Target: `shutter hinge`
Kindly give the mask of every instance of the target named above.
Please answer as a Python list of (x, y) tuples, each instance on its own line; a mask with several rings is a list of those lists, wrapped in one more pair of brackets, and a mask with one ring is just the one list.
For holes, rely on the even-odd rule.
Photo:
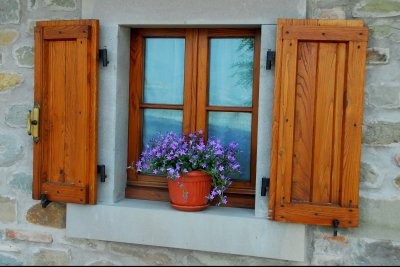
[(107, 66), (109, 63), (108, 59), (107, 50), (106, 48), (102, 49), (99, 49), (99, 59), (102, 61), (103, 67), (107, 67)]
[(97, 172), (100, 176), (100, 181), (104, 183), (106, 178), (107, 178), (107, 175), (105, 173), (105, 165), (98, 165), (97, 168)]
[(47, 200), (47, 195), (45, 194), (41, 194), (41, 205), (44, 210), (51, 202), (52, 201)]
[(266, 196), (267, 192), (269, 191), (270, 183), (270, 178), (264, 177), (262, 179), (261, 192), (261, 196)]
[(275, 64), (275, 57), (276, 53), (275, 51), (271, 51), (271, 49), (268, 49), (267, 53), (266, 68), (267, 70), (271, 70), (272, 68), (272, 64), (276, 65)]

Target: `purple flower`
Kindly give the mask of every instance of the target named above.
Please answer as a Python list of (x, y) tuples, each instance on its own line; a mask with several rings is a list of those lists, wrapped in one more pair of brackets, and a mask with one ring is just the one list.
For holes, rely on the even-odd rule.
[(232, 174), (239, 173), (240, 165), (237, 159), (238, 152), (238, 143), (231, 143), (227, 146), (223, 146), (220, 140), (210, 138), (206, 143), (203, 138), (203, 130), (186, 135), (181, 135), (171, 132), (164, 134), (160, 134), (154, 138), (145, 146), (145, 150), (142, 152), (139, 160), (127, 168), (133, 168), (138, 172), (144, 170), (149, 171), (156, 175), (166, 175), (169, 179), (176, 180), (189, 170), (201, 170), (205, 171), (212, 176), (213, 182), (213, 187), (208, 197), (210, 201), (216, 198), (219, 200), (218, 204), (226, 204), (228, 199), (224, 196), (224, 192), (232, 182), (230, 178)]

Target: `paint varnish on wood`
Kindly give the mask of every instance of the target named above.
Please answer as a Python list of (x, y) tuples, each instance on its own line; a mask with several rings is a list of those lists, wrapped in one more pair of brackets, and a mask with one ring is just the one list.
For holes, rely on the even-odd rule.
[(340, 220), (340, 227), (356, 227), (358, 223), (358, 196), (359, 170), (361, 151), (361, 133), (363, 104), (365, 63), (368, 32), (362, 21), (302, 20), (280, 20), (278, 24), (277, 39), (277, 55), (275, 85), (273, 130), (273, 143), (271, 165), (271, 185), (269, 215), (270, 219), (285, 222), (326, 225), (332, 225), (333, 220)]
[(40, 142), (34, 145), (34, 170), (33, 199), (40, 199), (41, 194), (45, 194), (48, 201), (67, 202), (85, 204), (95, 204), (97, 187), (97, 96), (98, 36), (99, 22), (95, 20), (79, 20), (75, 21), (54, 21), (38, 22), (35, 31), (35, 103), (40, 106), (41, 119), (40, 124)]

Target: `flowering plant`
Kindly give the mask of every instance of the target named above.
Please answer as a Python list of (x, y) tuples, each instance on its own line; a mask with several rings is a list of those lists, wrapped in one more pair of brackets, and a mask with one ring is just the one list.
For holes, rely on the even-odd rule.
[(237, 160), (238, 148), (238, 143), (231, 143), (227, 146), (223, 146), (219, 140), (209, 139), (205, 144), (203, 136), (203, 132), (199, 131), (191, 134), (180, 136), (174, 132), (170, 132), (166, 134), (160, 134), (149, 142), (142, 153), (140, 159), (129, 168), (136, 168), (136, 172), (150, 172), (156, 175), (166, 175), (168, 179), (176, 180), (180, 178), (190, 171), (198, 170), (208, 174), (212, 177), (212, 189), (208, 197), (209, 201), (215, 198), (219, 199), (218, 205), (227, 203), (227, 199), (224, 192), (231, 183), (231, 175), (240, 173), (240, 165)]

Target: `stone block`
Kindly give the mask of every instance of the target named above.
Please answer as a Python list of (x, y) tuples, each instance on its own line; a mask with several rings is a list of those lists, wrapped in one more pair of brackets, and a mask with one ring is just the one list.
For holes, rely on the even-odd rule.
[(85, 264), (85, 266), (121, 266), (121, 264), (120, 263), (116, 263), (106, 260), (99, 260), (97, 261), (96, 261)]
[(20, 85), (21, 85), (24, 80), (22, 75), (17, 73), (9, 72), (0, 72), (0, 92), (11, 89), (15, 88)]
[(0, 24), (19, 24), (20, 22), (20, 0), (1, 0), (0, 13)]
[(71, 264), (71, 257), (67, 251), (61, 250), (54, 250), (42, 248), (37, 252), (33, 254), (32, 259), (32, 265), (47, 266), (67, 266)]
[(6, 224), (11, 223), (15, 223), (17, 220), (17, 204), (15, 199), (12, 199), (8, 197), (1, 197), (0, 195), (0, 222)]
[(367, 51), (367, 64), (372, 65), (382, 65), (387, 64), (389, 63), (390, 53), (389, 55), (390, 51), (389, 48), (369, 48)]
[(43, 233), (35, 232), (27, 230), (18, 230), (6, 229), (6, 236), (8, 240), (13, 240), (34, 242), (43, 243), (52, 243), (53, 241), (52, 235), (47, 233)]
[(12, 135), (0, 134), (0, 167), (9, 167), (15, 164), (18, 160), (22, 158), (23, 154), (23, 148), (19, 141), (16, 137)]
[(400, 84), (383, 84), (379, 85), (375, 84), (370, 84), (365, 91), (365, 95), (366, 105), (377, 108), (388, 109), (396, 109), (400, 108)]
[(390, 229), (396, 231), (400, 231), (400, 223), (399, 225), (400, 217), (400, 200), (393, 200), (373, 199), (364, 197), (360, 197), (360, 201), (359, 205), (360, 209), (360, 226), (372, 226), (381, 228), (386, 230)]
[(18, 247), (13, 245), (5, 244), (0, 244), (0, 252), (6, 252), (19, 253), (21, 252), (21, 248)]
[(75, 0), (44, 0), (44, 5), (48, 7), (50, 7), (51, 10), (58, 10), (71, 11), (76, 10), (77, 5), (77, 1)]
[(27, 221), (33, 224), (37, 224), (39, 225), (62, 229), (66, 227), (66, 204), (56, 203), (52, 202), (46, 209), (41, 208), (41, 204), (37, 204), (30, 208), (27, 213), (26, 218)]
[(12, 177), (9, 183), (10, 186), (15, 190), (29, 193), (32, 192), (32, 175), (20, 172), (21, 173), (15, 173)]
[(23, 46), (16, 49), (15, 48), (13, 55), (16, 61), (16, 65), (20, 67), (31, 68), (33, 68), (34, 64), (34, 51), (33, 47), (29, 46)]
[(390, 40), (394, 42), (400, 42), (400, 25), (399, 23), (379, 22), (378, 23), (371, 25), (369, 25), (370, 32), (370, 36), (375, 39), (382, 40)]
[(0, 29), (0, 45), (4, 46), (8, 46), (14, 44), (16, 40), (17, 40), (19, 36), (19, 32), (17, 30), (11, 29)]
[(397, 153), (394, 157), (395, 164), (399, 167), (400, 167), (400, 152), (398, 155)]
[(340, 7), (334, 7), (336, 8), (324, 9), (320, 9), (318, 13), (318, 17), (321, 19), (346, 19), (346, 14), (344, 9)]
[(366, 125), (363, 128), (363, 144), (379, 145), (383, 145), (395, 143), (400, 143), (400, 123), (377, 122), (377, 123)]
[(378, 240), (380, 241), (365, 242), (364, 246), (364, 250), (361, 254), (356, 260), (356, 264), (359, 265), (384, 266), (398, 266), (400, 263), (400, 245), (395, 243), (391, 241), (382, 241)]
[(355, 5), (352, 15), (355, 17), (378, 18), (400, 16), (400, 2), (397, 0), (364, 0)]
[(29, 11), (32, 11), (37, 10), (38, 6), (38, 4), (39, 0), (27, 0), (28, 4), (27, 2), (27, 7)]
[(118, 243), (110, 243), (110, 252), (120, 255), (131, 256), (136, 258), (143, 262), (147, 265), (174, 265), (175, 262), (173, 253), (170, 250), (158, 248), (151, 248), (144, 246), (133, 245)]
[(381, 185), (381, 181), (379, 176), (375, 168), (373, 168), (370, 164), (365, 162), (361, 162), (360, 169), (360, 179), (361, 185), (362, 187), (371, 188), (379, 188)]
[(397, 176), (393, 181), (394, 186), (400, 190), (400, 176)]
[(10, 107), (6, 112), (5, 119), (6, 124), (11, 127), (16, 128), (25, 128), (26, 126), (26, 117), (28, 112), (32, 107), (32, 105), (28, 104), (15, 104)]
[(23, 266), (23, 262), (22, 262), (15, 258), (10, 256), (0, 254), (0, 266)]

